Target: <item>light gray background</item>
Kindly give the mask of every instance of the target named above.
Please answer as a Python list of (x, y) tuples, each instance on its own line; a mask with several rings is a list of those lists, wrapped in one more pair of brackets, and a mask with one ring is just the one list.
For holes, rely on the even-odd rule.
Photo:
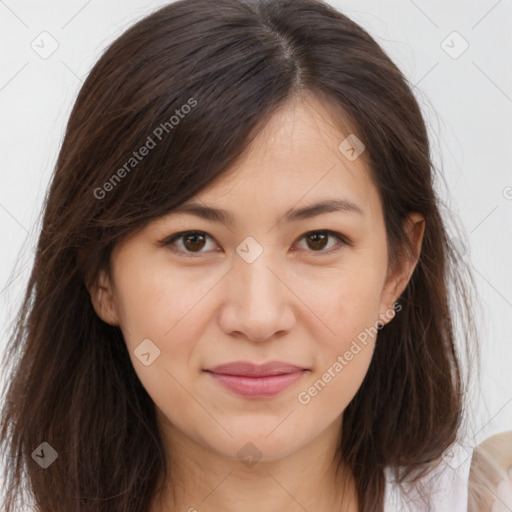
[[(483, 360), (482, 399), (475, 413), (474, 442), (504, 430), (512, 430), (512, 337), (508, 321), (512, 316), (512, 174), (511, 170), (512, 116), (512, 0), (453, 1), (399, 0), (330, 0), (332, 4), (367, 29), (401, 69), (413, 86), (428, 123), (436, 165), (443, 170), (445, 181), (438, 182), (438, 191), (465, 232), (460, 246), (471, 263), (481, 299), (481, 308), (474, 312), (480, 329)], [(16, 312), (29, 272), (39, 224), (39, 212), (59, 150), (68, 116), (82, 82), (105, 47), (131, 24), (168, 2), (156, 1), (71, 0), (49, 1), (0, 0), (0, 113), (1, 164), (0, 169), (0, 312), (1, 325), (0, 350), (7, 344), (7, 324)], [(59, 44), (56, 52), (43, 59), (30, 45), (51, 49), (51, 38)], [(469, 47), (459, 56), (465, 40)], [(50, 36), (40, 35), (45, 30)]]

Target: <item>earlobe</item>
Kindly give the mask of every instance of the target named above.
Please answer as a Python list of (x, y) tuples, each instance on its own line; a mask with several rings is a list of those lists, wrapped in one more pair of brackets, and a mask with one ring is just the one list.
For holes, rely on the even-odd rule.
[(106, 272), (103, 269), (99, 271), (97, 278), (92, 286), (88, 289), (93, 307), (97, 315), (105, 322), (114, 326), (119, 326), (119, 321), (114, 296), (112, 284), (110, 279)]

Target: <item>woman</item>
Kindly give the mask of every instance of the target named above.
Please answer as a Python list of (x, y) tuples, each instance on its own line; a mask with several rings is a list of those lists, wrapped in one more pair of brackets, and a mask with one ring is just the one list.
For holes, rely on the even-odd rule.
[[(455, 467), (445, 455), (465, 437), (461, 420), (466, 389), (460, 358), (474, 353), (474, 329), (469, 308), (471, 289), (447, 233), (434, 188), (427, 133), (419, 107), (404, 76), (367, 32), (324, 2), (312, 0), (288, 1), (183, 0), (164, 7), (131, 27), (106, 50), (84, 83), (70, 117), (46, 203), (35, 263), (8, 358), (14, 362), (4, 407), (1, 438), (8, 462), (6, 511), (13, 512), (25, 470), (36, 511), (175, 511), (259, 510), (392, 511), (396, 498), (404, 510), (437, 510), (451, 499), (455, 510), (465, 510), (470, 457)], [(467, 329), (455, 344), (453, 319), (458, 304)], [(456, 475), (463, 482), (455, 489), (450, 483), (441, 494), (431, 482), (447, 482)]]

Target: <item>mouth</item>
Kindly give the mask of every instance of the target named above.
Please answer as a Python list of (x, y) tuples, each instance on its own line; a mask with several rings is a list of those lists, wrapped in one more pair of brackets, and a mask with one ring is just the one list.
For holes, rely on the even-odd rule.
[(298, 381), (309, 370), (305, 368), (287, 363), (275, 361), (261, 365), (257, 365), (249, 362), (239, 361), (221, 365), (203, 371), (207, 373), (217, 382), (228, 390), (240, 396), (257, 398), (259, 397), (263, 398), (277, 395)]

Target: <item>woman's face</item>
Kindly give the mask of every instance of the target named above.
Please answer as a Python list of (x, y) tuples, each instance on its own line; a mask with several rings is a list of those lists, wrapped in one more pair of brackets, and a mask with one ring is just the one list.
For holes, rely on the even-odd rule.
[[(351, 139), (339, 148), (349, 134), (340, 134), (329, 120), (329, 111), (311, 97), (307, 103), (298, 102), (275, 115), (241, 161), (219, 180), (186, 203), (225, 211), (229, 222), (221, 222), (218, 214), (207, 219), (189, 212), (175, 213), (153, 221), (143, 230), (114, 247), (111, 281), (102, 273), (99, 290), (92, 298), (97, 312), (104, 320), (121, 327), (136, 373), (156, 405), (160, 424), (209, 449), (230, 458), (254, 457), (272, 461), (298, 451), (329, 428), (339, 428), (343, 412), (362, 383), (374, 351), (377, 321), (384, 324), (392, 319), (394, 305), (413, 269), (412, 263), (400, 276), (389, 276), (385, 227), (380, 200), (358, 146), (349, 150)], [(212, 373), (215, 367), (241, 361), (258, 365), (276, 361), (299, 368), (273, 368), (285, 375), (260, 377), (241, 375), (248, 369), (239, 365)], [(325, 201), (345, 201), (354, 207), (309, 209)], [(198, 237), (188, 233), (165, 246), (158, 243), (175, 233), (200, 230)]]

